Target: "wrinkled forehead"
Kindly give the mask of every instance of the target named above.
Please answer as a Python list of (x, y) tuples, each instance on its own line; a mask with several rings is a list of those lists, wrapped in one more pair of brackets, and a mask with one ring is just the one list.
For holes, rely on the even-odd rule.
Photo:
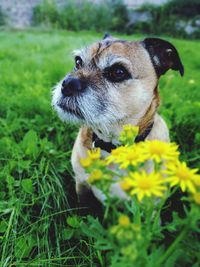
[(113, 39), (115, 40), (102, 40), (80, 50), (75, 50), (74, 53), (75, 56), (80, 56), (85, 64), (90, 64), (93, 60), (97, 66), (102, 69), (107, 67), (116, 63), (119, 63), (130, 64), (133, 57), (134, 56), (135, 58), (141, 45), (137, 42), (132, 42)]

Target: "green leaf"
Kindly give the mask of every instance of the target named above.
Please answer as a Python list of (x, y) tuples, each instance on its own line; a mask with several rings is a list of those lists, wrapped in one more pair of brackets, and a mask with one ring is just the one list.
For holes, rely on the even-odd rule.
[(74, 230), (72, 229), (67, 229), (69, 228), (65, 229), (64, 229), (62, 233), (62, 236), (63, 240), (70, 240), (72, 237), (74, 233)]
[(20, 160), (18, 163), (19, 172), (22, 172), (23, 170), (27, 170), (30, 166), (31, 165), (31, 161), (29, 160)]
[(12, 176), (8, 175), (6, 178), (6, 180), (9, 185), (13, 185), (15, 181), (15, 180)]
[(33, 193), (33, 184), (31, 179), (23, 179), (21, 183), (23, 189), (26, 193), (31, 194)]
[(8, 225), (6, 221), (4, 220), (0, 222), (0, 233), (4, 233), (7, 229)]
[(68, 217), (67, 220), (67, 224), (73, 228), (78, 228), (80, 225), (79, 218), (76, 216), (70, 216), (72, 217)]
[(20, 144), (26, 155), (31, 156), (35, 158), (38, 154), (39, 153), (38, 142), (38, 137), (36, 132), (32, 130), (31, 130), (27, 132), (24, 137), (21, 143), (22, 144)]
[(22, 237), (17, 240), (15, 247), (15, 255), (16, 257), (21, 259), (22, 258), (28, 257), (35, 244), (35, 243), (34, 239), (30, 236), (31, 237)]
[(85, 235), (89, 237), (94, 238), (97, 240), (101, 239), (106, 236), (107, 232), (103, 227), (99, 221), (99, 220), (92, 217), (93, 216), (89, 216), (87, 217), (88, 221), (87, 224), (83, 222), (82, 222), (80, 226), (82, 231)]
[(164, 267), (168, 267), (175, 266), (175, 264), (179, 257), (181, 257), (181, 254), (183, 257), (184, 253), (180, 248), (177, 248), (167, 259), (164, 265)]

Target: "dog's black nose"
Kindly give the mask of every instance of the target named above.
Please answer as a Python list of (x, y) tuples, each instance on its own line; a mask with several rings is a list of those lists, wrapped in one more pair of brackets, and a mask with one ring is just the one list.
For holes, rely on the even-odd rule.
[(63, 95), (66, 96), (71, 96), (76, 94), (84, 90), (85, 88), (85, 84), (77, 78), (69, 77), (65, 79), (63, 80), (65, 81), (63, 81), (61, 90)]

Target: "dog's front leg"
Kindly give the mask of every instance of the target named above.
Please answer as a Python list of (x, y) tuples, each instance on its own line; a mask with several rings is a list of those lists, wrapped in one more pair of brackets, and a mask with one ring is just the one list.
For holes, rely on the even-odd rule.
[(81, 127), (83, 128), (80, 128), (79, 132), (73, 147), (71, 159), (73, 169), (75, 176), (74, 176), (76, 184), (76, 191), (78, 196), (81, 197), (85, 192), (89, 190), (89, 186), (86, 181), (87, 181), (88, 176), (83, 168), (80, 163), (80, 159), (83, 158), (87, 157), (87, 150), (92, 148), (92, 135), (91, 130), (85, 127)]
[(73, 148), (72, 153), (71, 162), (72, 160), (72, 165), (75, 176), (74, 176), (76, 184), (76, 192), (78, 196), (79, 201), (81, 215), (90, 214), (92, 214), (99, 217), (102, 217), (102, 205), (94, 195), (92, 189), (88, 183), (87, 182), (88, 175), (83, 168), (80, 163), (80, 159), (86, 157), (87, 155), (87, 150), (92, 148), (92, 133), (90, 129), (85, 127), (82, 127), (79, 131), (78, 135)]

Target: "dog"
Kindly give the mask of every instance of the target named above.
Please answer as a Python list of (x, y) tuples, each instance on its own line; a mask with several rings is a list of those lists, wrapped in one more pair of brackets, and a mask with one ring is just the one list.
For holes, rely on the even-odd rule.
[[(93, 186), (88, 185), (87, 180), (88, 176), (80, 164), (80, 158), (86, 157), (88, 149), (92, 149), (93, 146), (98, 146), (108, 154), (115, 145), (116, 147), (118, 137), (123, 125), (127, 124), (131, 124), (139, 127), (139, 131), (138, 140), (159, 140), (169, 142), (169, 132), (166, 124), (163, 118), (156, 112), (160, 102), (158, 87), (158, 83), (160, 76), (164, 74), (170, 69), (180, 72), (181, 77), (184, 73), (184, 68), (176, 48), (170, 42), (157, 38), (147, 38), (141, 41), (129, 41), (118, 39), (106, 34), (102, 40), (90, 45), (83, 49), (74, 51), (75, 67), (73, 71), (68, 74), (56, 86), (53, 92), (52, 103), (60, 118), (64, 121), (70, 121), (74, 123), (78, 123), (82, 125), (80, 129), (73, 148), (71, 160), (76, 182), (76, 191), (80, 199), (89, 201), (87, 195), (91, 191), (100, 202), (104, 202), (105, 198), (101, 192)], [(121, 198), (125, 198), (125, 194), (118, 185), (113, 185), (111, 193)]]

